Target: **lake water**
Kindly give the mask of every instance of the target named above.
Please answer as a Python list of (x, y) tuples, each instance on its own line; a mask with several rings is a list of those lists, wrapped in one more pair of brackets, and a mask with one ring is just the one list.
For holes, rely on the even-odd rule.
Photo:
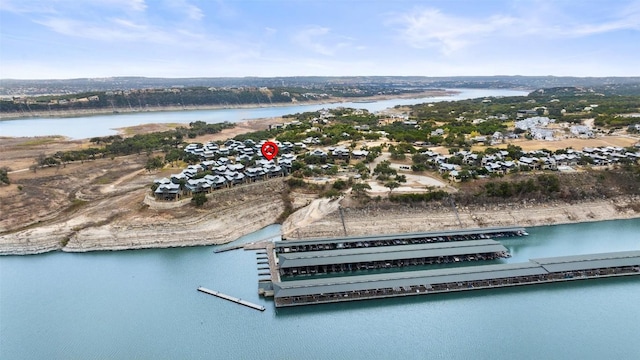
[(243, 120), (276, 117), (291, 114), (314, 111), (325, 108), (349, 107), (366, 109), (372, 112), (379, 111), (399, 105), (408, 105), (431, 102), (459, 100), (495, 96), (521, 96), (528, 95), (526, 91), (495, 89), (454, 89), (461, 92), (452, 96), (404, 99), (394, 99), (363, 103), (353, 102), (348, 102), (327, 104), (238, 109), (198, 110), (158, 112), (148, 112), (61, 118), (54, 117), (30, 118), (0, 121), (0, 136), (22, 137), (27, 136), (37, 136), (60, 135), (75, 139), (79, 139), (117, 134), (114, 129), (151, 123), (182, 123), (186, 124), (196, 121), (204, 121), (208, 123), (217, 123), (226, 121), (235, 122)]
[[(637, 359), (640, 352), (640, 277), (593, 280), (461, 293), (366, 301), (275, 310), (272, 301), (260, 298), (257, 293), (256, 252), (236, 250), (214, 255), (214, 246), (74, 254), (59, 252), (39, 255), (0, 257), (0, 359), (329, 359)], [(530, 258), (640, 249), (640, 219), (529, 228), (530, 236), (500, 240), (514, 255), (509, 262), (524, 261)], [(199, 285), (264, 305), (268, 310), (261, 312), (197, 292)], [(271, 226), (238, 240), (243, 242), (278, 236), (279, 226)]]

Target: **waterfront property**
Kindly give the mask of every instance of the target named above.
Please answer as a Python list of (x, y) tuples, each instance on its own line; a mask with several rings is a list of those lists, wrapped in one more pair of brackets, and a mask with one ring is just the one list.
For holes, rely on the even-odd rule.
[(450, 263), (466, 261), (490, 260), (509, 256), (506, 248), (494, 240), (485, 239), (442, 243), (401, 245), (378, 247), (370, 247), (303, 252), (285, 253), (278, 254), (279, 266), (279, 272), (282, 277), (303, 275), (326, 274), (340, 272), (404, 267), (434, 264)]
[[(266, 160), (260, 153), (260, 148), (266, 139), (257, 144), (252, 140), (247, 140), (243, 142), (229, 139), (222, 148), (216, 142), (209, 142), (203, 145), (197, 144), (188, 144), (183, 151), (199, 157), (202, 161), (195, 165), (190, 165), (179, 173), (172, 174), (170, 178), (156, 179), (155, 184), (154, 196), (156, 200), (178, 200), (182, 197), (202, 193), (210, 193), (215, 190), (287, 175), (290, 171), (293, 162), (297, 157), (290, 153), (293, 147), (279, 144), (282, 154), (277, 160)], [(235, 161), (228, 157), (233, 156)]]
[(473, 290), (588, 279), (635, 275), (640, 275), (640, 251), (619, 252), (535, 259), (522, 263), (479, 266), (431, 270), (318, 279), (300, 280), (273, 283), (274, 300), (276, 307), (283, 307), (382, 298)]

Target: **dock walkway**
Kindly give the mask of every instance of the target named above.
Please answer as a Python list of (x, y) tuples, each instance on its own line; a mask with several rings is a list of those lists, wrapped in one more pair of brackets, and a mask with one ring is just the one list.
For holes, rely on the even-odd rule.
[(201, 292), (221, 298), (226, 300), (246, 306), (256, 310), (262, 311), (266, 310), (264, 306), (259, 305), (228, 295), (212, 290), (202, 287), (196, 289)]

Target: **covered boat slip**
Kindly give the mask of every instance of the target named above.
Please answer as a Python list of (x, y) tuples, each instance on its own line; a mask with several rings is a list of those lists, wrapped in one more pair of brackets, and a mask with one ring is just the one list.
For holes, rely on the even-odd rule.
[(490, 265), (445, 269), (344, 277), (277, 282), (273, 284), (275, 305), (281, 307), (403, 296), (470, 290), (554, 282), (615, 276), (636, 275), (640, 274), (640, 250), (623, 252), (549, 258), (532, 260), (525, 263)]
[(282, 253), (278, 255), (280, 274), (283, 276), (311, 274), (386, 268), (454, 262), (474, 260), (486, 260), (509, 256), (506, 248), (496, 241), (487, 239), (445, 243), (424, 244), (333, 250), (289, 253)]
[(638, 266), (638, 257), (640, 257), (640, 251), (626, 251), (622, 252), (592, 254), (572, 256), (558, 257), (531, 259), (531, 261), (541, 265), (546, 270), (550, 272), (575, 271), (583, 270), (584, 263), (589, 262), (590, 266), (597, 268), (601, 268), (621, 266)]
[(275, 249), (277, 253), (332, 250), (337, 249), (385, 246), (431, 243), (438, 242), (458, 241), (520, 236), (526, 235), (526, 230), (522, 227), (493, 227), (475, 229), (432, 232), (408, 233), (384, 235), (358, 236), (335, 238), (318, 238), (303, 240), (286, 240), (275, 242)]

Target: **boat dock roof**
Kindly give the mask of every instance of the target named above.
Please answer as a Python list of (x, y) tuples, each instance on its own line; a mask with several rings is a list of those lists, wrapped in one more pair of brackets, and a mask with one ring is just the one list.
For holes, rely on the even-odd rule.
[(496, 279), (548, 274), (554, 272), (575, 271), (613, 267), (640, 266), (640, 251), (625, 251), (627, 252), (606, 253), (538, 259), (523, 263), (490, 265), (432, 270), (416, 271), (340, 277), (279, 282), (273, 284), (276, 303), (278, 298), (358, 291), (362, 291), (398, 287), (423, 286), (430, 287), (437, 284), (471, 281), (488, 281)]
[(486, 228), (481, 228), (461, 230), (452, 230), (433, 232), (421, 232), (381, 235), (353, 236), (334, 238), (313, 238), (302, 240), (286, 240), (275, 242), (276, 249), (303, 245), (341, 243), (349, 242), (370, 241), (403, 240), (430, 237), (463, 236), (466, 235), (489, 235), (500, 233), (525, 233), (525, 227), (488, 227)]
[(379, 247), (371, 247), (331, 250), (304, 252), (282, 253), (278, 255), (280, 268), (287, 268), (309, 266), (317, 266), (335, 264), (342, 264), (381, 261), (388, 261), (419, 258), (435, 258), (443, 256), (471, 255), (476, 254), (507, 252), (506, 248), (495, 240), (486, 239), (456, 242), (419, 244)]
[(531, 261), (539, 264), (549, 272), (572, 271), (583, 270), (585, 263), (589, 264), (590, 268), (600, 268), (622, 266), (637, 266), (640, 262), (640, 251), (625, 251), (623, 252), (605, 253), (571, 256), (531, 259)]

